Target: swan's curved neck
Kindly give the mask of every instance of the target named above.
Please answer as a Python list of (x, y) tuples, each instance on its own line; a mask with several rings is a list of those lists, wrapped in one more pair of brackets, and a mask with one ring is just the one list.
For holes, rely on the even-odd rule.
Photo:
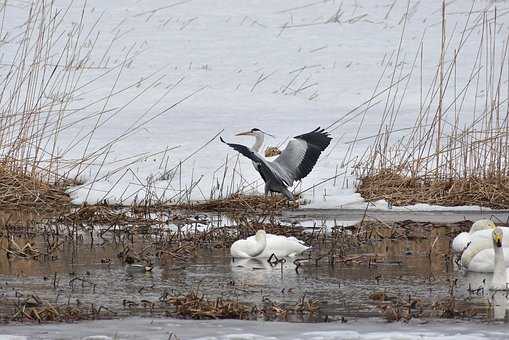
[(507, 289), (507, 279), (505, 263), (504, 256), (504, 251), (503, 247), (496, 247), (495, 245), (494, 250), (495, 254), (494, 265), (494, 269), (492, 282), (492, 286), (499, 289)]
[(266, 244), (266, 238), (265, 236), (261, 237), (257, 236), (255, 237), (256, 241), (256, 245), (252, 250), (250, 255), (252, 256), (250, 257), (255, 257), (259, 255), (265, 250)]
[(464, 251), (461, 257), (461, 262), (463, 267), (468, 268), (473, 258), (482, 250), (491, 247), (490, 241), (486, 241), (482, 241), (476, 242), (473, 244), (468, 245), (466, 249)]
[(264, 137), (263, 133), (256, 133), (255, 136), (256, 139), (254, 144), (252, 148), (253, 151), (258, 153), (260, 150), (262, 146), (264, 141)]

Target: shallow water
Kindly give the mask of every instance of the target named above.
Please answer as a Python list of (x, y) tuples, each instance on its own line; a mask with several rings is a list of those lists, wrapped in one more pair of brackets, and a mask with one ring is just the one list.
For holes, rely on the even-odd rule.
[[(384, 292), (389, 296), (405, 301), (416, 300), (425, 302), (426, 315), (436, 316), (431, 305), (449, 296), (452, 287), (459, 309), (472, 311), (476, 320), (507, 320), (506, 313), (507, 297), (501, 293), (494, 297), (484, 288), (490, 276), (465, 274), (457, 269), (449, 254), (449, 237), (447, 228), (434, 228), (427, 239), (388, 239), (364, 244), (361, 248), (352, 248), (345, 255), (355, 260), (332, 265), (325, 262), (315, 262), (316, 255), (325, 251), (320, 244), (315, 245), (311, 257), (297, 270), (292, 260), (272, 266), (265, 260), (253, 259), (232, 261), (227, 248), (206, 247), (199, 249), (193, 257), (180, 261), (165, 257), (161, 260), (154, 256), (154, 269), (147, 273), (129, 273), (117, 255), (125, 250), (126, 242), (117, 242), (116, 237), (92, 238), (90, 233), (81, 231), (75, 239), (64, 238), (61, 250), (35, 260), (0, 256), (0, 283), (3, 299), (14, 299), (32, 294), (53, 304), (65, 303), (108, 307), (103, 317), (134, 315), (160, 315), (158, 308), (148, 308), (142, 301), (157, 302), (162, 295), (188, 292), (192, 287), (209, 298), (221, 297), (261, 305), (267, 300), (293, 306), (303, 298), (318, 301), (321, 313), (307, 317), (290, 319), (296, 321), (317, 321), (382, 316), (381, 302), (371, 296)], [(128, 246), (132, 252), (140, 252), (153, 246), (154, 238), (148, 235), (130, 235)], [(327, 231), (338, 224), (337, 220), (320, 218), (320, 220), (302, 219), (293, 223)], [(207, 216), (212, 225), (219, 226), (233, 222), (217, 216)], [(34, 237), (35, 244), (44, 249), (42, 237)], [(10, 245), (5, 236), (0, 242), (2, 249)], [(432, 256), (428, 256), (429, 249), (436, 238)], [(376, 260), (361, 261), (363, 254)], [(15, 238), (17, 244), (24, 245), (25, 239)], [(8, 319), (10, 311), (4, 311), (3, 319)], [(309, 254), (298, 257), (305, 259)]]

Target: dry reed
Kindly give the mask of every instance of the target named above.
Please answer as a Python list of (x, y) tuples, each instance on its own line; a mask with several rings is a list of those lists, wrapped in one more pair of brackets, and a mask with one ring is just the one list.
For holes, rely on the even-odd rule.
[[(420, 84), (421, 101), (418, 116), (406, 134), (394, 128), (407, 88), (387, 94), (387, 104), (381, 119), (378, 133), (368, 151), (356, 166), (356, 173), (360, 180), (357, 190), (368, 200), (384, 199), (394, 205), (405, 205), (417, 203), (424, 203), (455, 206), (460, 205), (477, 205), (495, 208), (509, 208), (509, 114), (507, 107), (509, 90), (501, 87), (508, 82), (508, 56), (509, 36), (497, 35), (497, 10), (482, 11), (476, 16), (474, 12), (469, 13), (456, 46), (451, 46), (452, 37), (447, 36), (447, 15), (445, 4), (442, 9), (442, 27), (441, 48), (435, 77), (426, 93)], [(474, 29), (480, 30), (477, 54), (464, 84), (458, 84), (456, 70), (466, 43), (472, 43)], [(408, 75), (401, 75), (402, 79), (411, 78), (420, 60), (422, 72), (423, 46), (421, 42)], [(464, 102), (468, 96), (475, 98), (473, 105), (467, 106)], [(403, 72), (394, 68), (393, 78), (397, 79), (396, 72)], [(471, 117), (469, 121), (461, 116)]]

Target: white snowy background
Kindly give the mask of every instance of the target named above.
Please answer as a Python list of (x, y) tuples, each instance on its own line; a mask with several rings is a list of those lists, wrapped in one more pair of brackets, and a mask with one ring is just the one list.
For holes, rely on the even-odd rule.
[[(73, 108), (77, 111), (66, 118), (70, 126), (59, 135), (58, 153), (65, 159), (76, 159), (99, 150), (108, 150), (92, 160), (84, 172), (82, 168), (73, 171), (85, 184), (70, 190), (75, 202), (108, 200), (127, 204), (147, 198), (162, 200), (177, 198), (199, 200), (228, 194), (242, 188), (246, 191), (262, 191), (263, 183), (247, 159), (237, 160), (238, 155), (214, 138), (219, 132), (228, 141), (250, 145), (254, 142), (246, 137), (234, 137), (235, 133), (257, 127), (277, 136), (266, 140), (269, 145), (280, 145), (293, 136), (335, 123), (330, 130), (334, 139), (312, 172), (297, 188), (298, 192), (339, 174), (345, 174), (305, 192), (305, 199), (311, 201), (311, 207), (332, 208), (359, 205), (362, 200), (354, 191), (355, 179), (351, 167), (373, 141), (370, 137), (377, 133), (386, 102), (396, 101), (397, 129), (411, 127), (419, 111), (421, 88), (426, 92), (432, 83), (440, 57), (442, 1), (347, 0), (343, 1), (265, 1), (187, 0), (172, 2), (157, 0), (96, 0), (72, 2), (57, 0), (53, 8), (63, 17), (60, 32), (83, 27), (79, 42), (81, 58), (89, 53), (79, 84), (84, 86), (73, 94)], [(482, 32), (480, 21), (485, 10), (487, 19), (493, 20), (495, 6), (498, 14), (497, 36), (502, 43), (507, 35), (507, 1), (453, 1), (447, 3), (447, 57), (449, 63), (466, 26), (469, 34), (457, 58), (457, 89), (468, 83)], [(9, 32), (2, 47), (2, 73), (16, 52), (30, 5), (27, 1), (7, 2), (3, 32)], [(475, 96), (470, 90), (465, 95), (460, 117), (466, 121), (476, 113)], [(381, 92), (410, 71), (415, 60), (417, 62), (412, 77), (401, 80), (399, 85), (369, 101), (373, 94)], [(55, 64), (60, 55), (56, 54), (49, 59)], [(422, 41), (422, 74), (419, 48)], [(168, 180), (156, 180), (166, 172)], [(504, 48), (500, 42), (497, 58)], [(350, 144), (356, 137), (363, 140)]]

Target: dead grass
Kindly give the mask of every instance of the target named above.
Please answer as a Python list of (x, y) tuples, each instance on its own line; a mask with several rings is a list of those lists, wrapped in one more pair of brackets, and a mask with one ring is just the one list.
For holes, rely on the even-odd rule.
[(210, 300), (203, 295), (200, 294), (195, 291), (190, 291), (189, 293), (178, 296), (169, 296), (164, 298), (163, 302), (175, 306), (175, 315), (182, 318), (203, 319), (251, 319), (252, 315), (256, 313), (256, 308), (251, 305), (237, 301), (219, 298)]
[(53, 304), (40, 298), (37, 295), (31, 294), (24, 296), (20, 293), (17, 301), (7, 300), (3, 300), (4, 307), (11, 311), (12, 315), (0, 315), (0, 317), (6, 319), (5, 321), (11, 320), (20, 322), (63, 322), (95, 319), (109, 317), (113, 317), (117, 314), (104, 306), (84, 305), (77, 304), (73, 305), (69, 304)]
[(442, 298), (436, 300), (415, 298), (410, 295), (405, 298), (399, 295), (389, 293), (384, 291), (382, 292), (376, 292), (370, 295), (370, 299), (376, 302), (381, 316), (388, 322), (401, 321), (408, 321), (414, 318), (466, 319), (472, 319), (479, 313), (472, 305), (458, 299), (453, 295)]
[[(451, 206), (476, 205), (501, 209), (509, 208), (509, 112), (507, 108), (509, 90), (506, 86), (509, 77), (508, 68), (509, 35), (496, 33), (497, 9), (469, 13), (459, 39), (454, 37), (453, 29), (447, 26), (447, 11), (443, 4), (441, 47), (435, 75), (428, 88), (424, 88), (422, 81), (423, 45), (418, 49), (408, 73), (403, 72), (403, 68), (393, 68), (394, 82), (408, 78), (405, 88), (388, 93), (386, 108), (381, 116), (378, 132), (373, 143), (355, 166), (356, 174), (361, 180), (358, 184), (358, 192), (368, 200), (384, 199), (395, 205), (406, 205), (420, 203)], [(398, 117), (410, 79), (420, 69), (420, 106), (415, 121), (409, 122)], [(467, 42), (478, 44), (477, 55), (466, 64), (463, 49)], [(476, 27), (481, 31), (476, 36), (472, 34), (471, 27)], [(408, 130), (396, 126), (403, 122), (409, 125)], [(475, 98), (473, 103), (465, 102), (466, 98)], [(462, 69), (465, 74), (458, 76), (457, 69)]]
[(37, 206), (45, 210), (61, 210), (66, 207), (70, 206), (71, 201), (69, 196), (65, 191), (66, 184), (50, 183), (40, 179), (35, 176), (31, 176), (21, 172), (14, 171), (0, 163), (0, 208), (5, 209), (33, 207)]
[(300, 300), (292, 304), (283, 304), (273, 301), (266, 297), (264, 299), (262, 305), (253, 304), (240, 302), (237, 300), (219, 298), (210, 299), (195, 290), (192, 290), (187, 293), (182, 295), (166, 296), (161, 297), (160, 301), (175, 307), (175, 312), (167, 311), (168, 316), (197, 319), (230, 319), (253, 320), (261, 319), (274, 321), (277, 320), (286, 321), (299, 319), (301, 321), (317, 321), (316, 318), (320, 316), (320, 309), (319, 302), (302, 297)]
[(289, 202), (287, 199), (280, 195), (268, 196), (246, 195), (237, 193), (226, 198), (216, 199), (200, 202), (178, 204), (177, 207), (180, 209), (200, 211), (207, 212), (211, 211), (226, 212), (252, 212), (263, 213), (278, 212), (285, 208), (299, 208), (298, 196), (294, 201)]
[(425, 203), (434, 205), (451, 206), (477, 205), (497, 209), (509, 209), (509, 176), (499, 177), (486, 177), (482, 179), (473, 176), (460, 179), (438, 179), (422, 177), (408, 177), (394, 171), (385, 170), (379, 173), (361, 179), (358, 191), (365, 199), (372, 201), (383, 199), (395, 206), (401, 206)]

